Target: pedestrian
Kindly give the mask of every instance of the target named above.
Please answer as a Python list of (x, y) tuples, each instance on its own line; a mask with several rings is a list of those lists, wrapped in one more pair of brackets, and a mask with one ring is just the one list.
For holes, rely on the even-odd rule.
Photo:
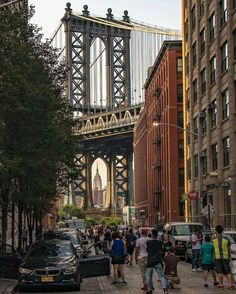
[(134, 229), (130, 228), (127, 235), (126, 236), (126, 245), (127, 247), (128, 259), (126, 263), (128, 264), (128, 263), (132, 266), (133, 259), (133, 255), (135, 247), (136, 237), (134, 233), (133, 234), (133, 230)]
[(23, 249), (26, 249), (27, 247), (28, 234), (28, 230), (25, 225), (22, 230), (22, 244), (23, 242), (22, 246), (23, 244)]
[(119, 238), (119, 233), (115, 231), (113, 234), (113, 241), (112, 241), (110, 246), (111, 256), (111, 264), (113, 265), (114, 275), (114, 279), (112, 283), (113, 284), (118, 284), (118, 280), (119, 276), (118, 275), (118, 271), (120, 272), (120, 276), (122, 280), (122, 282), (120, 283), (126, 284), (124, 272), (124, 262), (125, 260), (124, 255), (124, 251), (125, 245), (123, 240)]
[(170, 236), (167, 234), (166, 233), (163, 237), (163, 254), (164, 256), (168, 254), (171, 248), (172, 246), (173, 248), (173, 245), (171, 241), (170, 240)]
[(215, 266), (219, 281), (219, 285), (217, 287), (220, 289), (224, 289), (223, 280), (223, 279), (225, 275), (227, 279), (229, 284), (229, 289), (235, 289), (235, 287), (233, 284), (233, 278), (231, 272), (230, 263), (231, 257), (230, 246), (230, 242), (227, 238), (223, 236), (223, 228), (221, 225), (217, 225), (216, 228), (216, 232), (217, 236), (213, 240), (214, 249), (215, 255)]
[(178, 256), (175, 255), (175, 249), (171, 246), (168, 253), (164, 258), (164, 264), (165, 266), (164, 273), (167, 280), (172, 289), (174, 289), (174, 284), (180, 284), (180, 279), (177, 272), (177, 265), (180, 260)]
[(214, 285), (216, 286), (219, 285), (219, 282), (217, 282), (215, 269), (214, 256), (214, 246), (211, 242), (210, 244), (211, 238), (209, 235), (206, 235), (204, 239), (205, 241), (202, 245), (200, 250), (200, 254), (202, 259), (202, 266), (204, 282), (204, 287), (208, 288), (208, 281), (207, 283), (208, 274), (211, 270), (214, 281)]
[(95, 236), (95, 247), (94, 245), (96, 255), (100, 255), (102, 252), (103, 248), (104, 236), (103, 232), (103, 228), (99, 228), (96, 235)]
[(110, 245), (112, 240), (112, 236), (111, 232), (110, 227), (107, 227), (104, 234), (104, 240), (103, 249), (104, 253), (109, 253)]
[(164, 275), (163, 270), (163, 248), (162, 241), (157, 239), (157, 235), (158, 233), (156, 229), (152, 229), (151, 233), (152, 235), (151, 240), (147, 240), (147, 251), (148, 255), (147, 262), (147, 279), (148, 289), (147, 294), (152, 294), (153, 286), (153, 281), (152, 279), (154, 269), (157, 273), (161, 282), (164, 292), (164, 293), (168, 293), (168, 283)]
[(142, 228), (141, 231), (141, 237), (136, 241), (135, 254), (135, 258), (136, 262), (139, 266), (142, 279), (143, 283), (143, 287), (140, 289), (146, 291), (148, 290), (146, 274), (147, 272), (147, 256), (148, 256), (146, 244), (149, 239), (151, 238), (147, 237), (148, 231), (148, 229)]
[(200, 271), (199, 265), (200, 251), (201, 243), (200, 245), (201, 239), (199, 237), (199, 231), (197, 227), (191, 237), (192, 249), (192, 271), (195, 272), (196, 270)]

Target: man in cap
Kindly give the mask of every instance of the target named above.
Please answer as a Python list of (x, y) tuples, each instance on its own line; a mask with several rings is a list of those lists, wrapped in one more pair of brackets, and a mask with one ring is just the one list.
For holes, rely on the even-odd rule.
[(135, 254), (135, 258), (136, 262), (139, 266), (143, 282), (143, 287), (140, 289), (146, 291), (148, 290), (146, 277), (147, 263), (147, 254), (148, 256), (146, 245), (147, 241), (151, 239), (148, 236), (147, 238), (148, 230), (147, 228), (141, 228), (140, 231), (141, 234), (141, 238), (137, 239), (136, 243)]

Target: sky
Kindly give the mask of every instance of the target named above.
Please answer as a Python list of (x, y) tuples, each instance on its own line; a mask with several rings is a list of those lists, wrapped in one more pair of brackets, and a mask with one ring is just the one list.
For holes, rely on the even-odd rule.
[(104, 0), (86, 0), (82, 1), (78, 0), (29, 0), (29, 3), (35, 5), (36, 12), (31, 22), (38, 24), (42, 28), (45, 38), (50, 38), (53, 34), (64, 14), (64, 10), (67, 2), (71, 2), (71, 8), (76, 12), (81, 13), (85, 4), (87, 5), (91, 14), (106, 18), (107, 9), (111, 7), (114, 17), (122, 18), (124, 9), (129, 11), (129, 15), (132, 19), (159, 26), (168, 28), (181, 30), (181, 0)]

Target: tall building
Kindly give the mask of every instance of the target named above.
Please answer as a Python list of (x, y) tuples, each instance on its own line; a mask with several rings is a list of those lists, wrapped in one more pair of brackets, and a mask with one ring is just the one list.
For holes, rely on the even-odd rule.
[(213, 225), (218, 224), (223, 224), (227, 227), (235, 227), (236, 217), (236, 136), (235, 132), (236, 120), (236, 0), (183, 0), (182, 4), (183, 28), (183, 33), (184, 87), (184, 127), (189, 131), (185, 136), (185, 149), (186, 159), (185, 163), (186, 173), (186, 192), (194, 191), (198, 192), (198, 199), (191, 201), (190, 214), (193, 220), (200, 219)]
[(103, 206), (103, 193), (104, 191), (102, 187), (102, 180), (100, 175), (99, 172), (98, 166), (97, 165), (96, 173), (93, 180), (93, 203), (95, 207), (98, 206)]
[(151, 226), (169, 221), (178, 221), (184, 214), (184, 205), (181, 197), (184, 191), (183, 136), (183, 131), (178, 129), (183, 127), (182, 72), (182, 41), (164, 41), (159, 53), (153, 66), (149, 69), (148, 76), (145, 85), (145, 105), (144, 110), (135, 127), (134, 140), (135, 203), (136, 213), (136, 217), (140, 222)]

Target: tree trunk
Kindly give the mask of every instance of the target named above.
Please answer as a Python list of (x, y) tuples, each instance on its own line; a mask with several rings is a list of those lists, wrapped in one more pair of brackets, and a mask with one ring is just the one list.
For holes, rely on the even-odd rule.
[(11, 232), (12, 244), (12, 248), (15, 248), (15, 206), (13, 202), (12, 203), (12, 212), (11, 210), (12, 218), (12, 225)]
[(22, 206), (19, 202), (18, 211), (18, 252), (19, 250), (19, 253), (22, 248)]
[(8, 218), (7, 214), (8, 204), (8, 198), (6, 194), (6, 193), (3, 192), (2, 194), (3, 199), (2, 206), (1, 211), (2, 209), (2, 243), (5, 244), (7, 243), (7, 232)]

